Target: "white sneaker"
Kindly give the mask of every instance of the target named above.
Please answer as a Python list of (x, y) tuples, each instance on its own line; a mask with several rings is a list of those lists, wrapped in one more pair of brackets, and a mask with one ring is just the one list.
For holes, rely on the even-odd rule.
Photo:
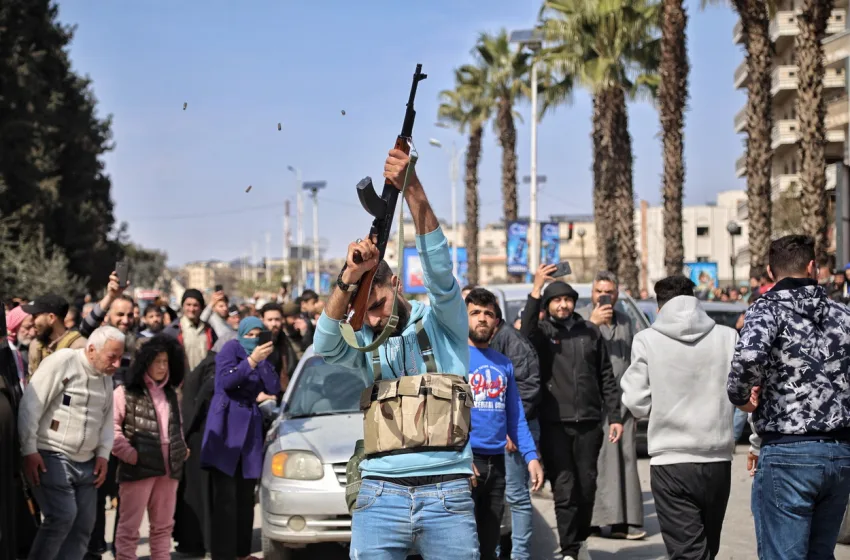
[(568, 555), (563, 557), (563, 560), (577, 560), (573, 557)]

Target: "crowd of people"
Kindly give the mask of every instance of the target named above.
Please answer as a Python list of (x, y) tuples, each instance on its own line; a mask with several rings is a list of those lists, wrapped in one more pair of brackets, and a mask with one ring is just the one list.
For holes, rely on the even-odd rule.
[[(387, 159), (384, 176), (402, 190), (413, 217), (429, 302), (409, 301), (398, 292), (399, 281), (370, 238), (350, 244), (345, 264), (325, 305), (309, 290), (300, 297), (233, 307), (224, 292), (215, 291), (208, 306), (200, 290), (186, 289), (178, 313), (156, 301), (141, 311), (113, 273), (104, 298), (74, 311), (63, 298), (49, 294), (7, 301), (0, 331), (0, 558), (80, 560), (106, 551), (105, 507), (117, 507), (113, 551), (118, 559), (135, 559), (144, 515), (149, 519), (151, 559), (166, 560), (175, 540), (178, 553), (227, 560), (250, 558), (256, 486), (262, 472), (264, 435), (300, 358), (309, 346), (327, 362), (372, 376), (376, 384), (359, 399), (364, 413), (364, 439), (356, 445), (347, 474), (351, 516), (350, 558), (496, 559), (500, 554), (500, 527), (506, 502), (512, 515), (512, 559), (532, 558), (532, 494), (550, 480), (561, 554), (565, 560), (589, 559), (589, 537), (638, 540), (646, 536), (635, 442), (637, 419), (648, 418), (651, 490), (663, 539), (671, 559), (711, 559), (718, 555), (731, 484), (737, 425), (749, 421), (754, 430), (746, 467), (754, 478), (751, 502), (759, 559), (831, 558), (850, 492), (850, 351), (850, 310), (839, 297), (842, 274), (824, 274), (816, 263), (812, 239), (790, 235), (771, 243), (768, 269), (744, 294), (750, 305), (736, 329), (716, 324), (703, 309), (698, 286), (682, 275), (662, 279), (653, 287), (659, 315), (646, 330), (621, 310), (617, 277), (601, 270), (594, 279), (590, 305), (577, 310), (578, 292), (556, 276), (557, 265), (540, 266), (519, 319), (504, 317), (497, 297), (484, 287), (460, 287), (453, 275), (448, 243), (406, 153), (394, 149)], [(352, 294), (367, 274), (372, 278), (361, 330), (354, 332), (348, 321)]]
[[(250, 557), (256, 482), (261, 473), (264, 432), (300, 358), (312, 342), (315, 321), (322, 308), (318, 294), (307, 289), (295, 301), (289, 301), (283, 289), (277, 300), (231, 305), (223, 291), (214, 292), (208, 306), (200, 290), (185, 290), (179, 314), (159, 300), (140, 310), (113, 273), (102, 301), (72, 307), (63, 297), (49, 294), (7, 300), (0, 324), (0, 422), (0, 558), (63, 559), (101, 558), (110, 540), (115, 558), (135, 558), (143, 516), (148, 514), (151, 557), (155, 560), (170, 558), (173, 539), (179, 551), (191, 556), (229, 559)], [(106, 535), (106, 510), (116, 508), (116, 521), (112, 539)], [(264, 331), (271, 342), (257, 345)]]

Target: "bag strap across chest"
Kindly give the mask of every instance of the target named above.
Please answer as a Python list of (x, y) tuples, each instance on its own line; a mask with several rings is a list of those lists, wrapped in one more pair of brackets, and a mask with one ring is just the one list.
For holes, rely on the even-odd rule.
[[(436, 361), (431, 343), (423, 324), (423, 319), (418, 319), (415, 324), (415, 330), (421, 355), (426, 367), (426, 373), (437, 373)], [(382, 378), (380, 351), (379, 349), (375, 349), (372, 354), (371, 362), (375, 383), (379, 382)]]

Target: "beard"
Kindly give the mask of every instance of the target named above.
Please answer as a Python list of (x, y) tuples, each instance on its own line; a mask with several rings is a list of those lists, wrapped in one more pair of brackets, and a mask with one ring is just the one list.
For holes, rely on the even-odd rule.
[(488, 343), (491, 339), (494, 333), (495, 329), (493, 328), (485, 328), (483, 329), (479, 327), (469, 329), (468, 335), (470, 340), (477, 344), (481, 344)]
[[(408, 324), (410, 317), (410, 312), (404, 302), (400, 297), (396, 307), (396, 312), (398, 316), (398, 322), (391, 336), (394, 337), (401, 336)], [(383, 321), (377, 328), (373, 328), (373, 333), (377, 336), (382, 332), (387, 323)]]
[(51, 327), (42, 332), (37, 332), (35, 338), (45, 347), (49, 345), (51, 341), (51, 337), (53, 333), (53, 328)]

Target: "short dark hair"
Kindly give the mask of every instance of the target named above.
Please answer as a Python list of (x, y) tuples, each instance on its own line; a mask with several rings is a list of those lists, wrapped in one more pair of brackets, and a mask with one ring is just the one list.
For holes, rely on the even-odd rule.
[(768, 258), (771, 271), (775, 280), (790, 276), (805, 274), (808, 264), (815, 260), (815, 243), (812, 237), (804, 235), (789, 235), (771, 242)]
[(465, 285), (461, 290), (462, 292), (466, 291), (470, 291), (476, 289), (477, 287), (476, 285), (472, 284), (467, 284), (469, 285)]
[(674, 275), (658, 281), (655, 285), (654, 290), (656, 295), (656, 299), (659, 308), (663, 307), (667, 302), (678, 296), (694, 296), (694, 292), (695, 284), (688, 278), (682, 275)]
[(390, 285), (393, 274), (392, 270), (388, 263), (384, 260), (381, 260), (378, 265), (374, 276), (373, 285), (383, 287)]
[(485, 288), (473, 288), (464, 300), (467, 305), (477, 305), (483, 307), (492, 306), (498, 315), (500, 315), (500, 311), (498, 301), (495, 295)]
[(136, 303), (134, 299), (130, 296), (126, 294), (122, 294), (115, 300), (118, 301), (122, 300), (130, 303), (134, 306), (136, 306)]
[(299, 299), (302, 302), (310, 301), (319, 299), (319, 295), (314, 290), (310, 289), (305, 289), (302, 293)]
[(264, 318), (266, 313), (272, 311), (278, 311), (283, 317), (283, 311), (281, 306), (276, 303), (273, 302), (265, 304), (260, 311), (260, 315)]
[(154, 303), (152, 303), (147, 306), (144, 310), (143, 316), (147, 316), (150, 312), (155, 312), (163, 316), (163, 312), (161, 308), (159, 307)]

